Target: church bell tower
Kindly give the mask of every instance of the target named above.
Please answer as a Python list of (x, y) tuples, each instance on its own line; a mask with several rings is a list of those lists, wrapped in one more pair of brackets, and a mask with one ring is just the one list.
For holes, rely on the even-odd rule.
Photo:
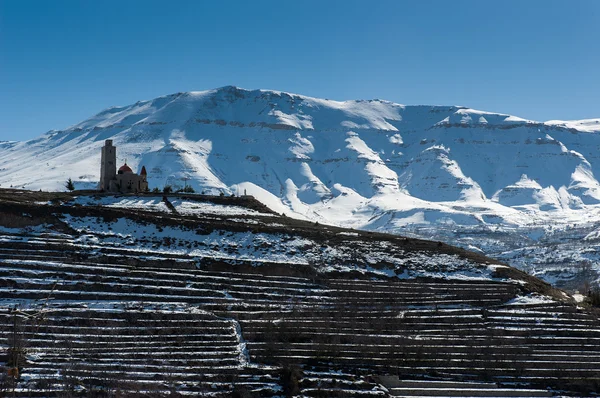
[(101, 190), (108, 191), (110, 187), (110, 181), (115, 179), (116, 173), (116, 147), (112, 145), (112, 140), (106, 140), (105, 144), (102, 148), (101, 153), (101, 163), (100, 180), (99, 189)]

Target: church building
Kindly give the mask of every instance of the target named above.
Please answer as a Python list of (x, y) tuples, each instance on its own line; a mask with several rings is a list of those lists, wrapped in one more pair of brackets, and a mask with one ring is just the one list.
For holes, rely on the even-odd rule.
[(148, 191), (147, 172), (143, 165), (139, 175), (133, 172), (131, 168), (126, 163), (116, 171), (116, 147), (112, 145), (112, 140), (106, 140), (101, 152), (101, 166), (99, 190), (103, 191), (124, 193), (143, 192)]

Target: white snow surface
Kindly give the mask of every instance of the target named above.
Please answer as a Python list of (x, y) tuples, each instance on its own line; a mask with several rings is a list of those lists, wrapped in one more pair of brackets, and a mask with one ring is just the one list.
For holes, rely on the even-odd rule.
[(173, 254), (235, 262), (248, 262), (255, 266), (271, 263), (294, 265), (310, 265), (320, 272), (358, 272), (368, 275), (407, 279), (426, 277), (441, 279), (489, 281), (500, 280), (512, 283), (520, 283), (495, 276), (495, 270), (502, 265), (476, 263), (456, 255), (427, 252), (406, 252), (386, 241), (363, 242), (350, 240), (337, 246), (326, 245), (312, 239), (281, 233), (236, 232), (217, 230), (208, 233), (184, 226), (170, 226), (158, 227), (153, 224), (144, 224), (125, 218), (109, 221), (93, 217), (75, 217), (65, 214), (64, 221), (81, 235), (79, 243), (88, 245), (92, 250), (101, 241), (103, 246), (124, 247), (131, 251), (138, 251), (147, 256)]
[[(171, 212), (163, 201), (161, 196), (145, 196), (141, 197), (131, 196), (106, 196), (100, 197), (86, 196), (76, 197), (72, 203), (75, 205), (100, 206), (162, 212)], [(179, 214), (188, 215), (208, 214), (224, 216), (255, 216), (272, 217), (273, 215), (269, 213), (265, 213), (239, 206), (231, 205), (223, 205), (206, 202), (194, 201), (177, 198), (171, 198), (170, 202)]]
[[(276, 212), (287, 216), (337, 225), (434, 238), (490, 253), (509, 259), (504, 252), (524, 248), (523, 234), (537, 242), (553, 233), (600, 222), (600, 154), (600, 119), (537, 122), (509, 115), (455, 106), (407, 106), (381, 100), (334, 101), (269, 90), (248, 90), (230, 86), (207, 91), (179, 93), (109, 109), (64, 130), (51, 131), (31, 141), (0, 143), (0, 186), (48, 190), (63, 190), (66, 179), (72, 178), (77, 188), (96, 188), (100, 175), (100, 149), (107, 138), (116, 144), (118, 163), (126, 162), (136, 171), (146, 166), (150, 187), (191, 185), (198, 193), (252, 195)], [(161, 209), (162, 203), (123, 203), (114, 205)], [(182, 212), (195, 210), (183, 202), (177, 205)], [(506, 233), (511, 243), (489, 234)], [(591, 259), (593, 271), (600, 268), (595, 259)], [(461, 233), (468, 230), (468, 239)]]

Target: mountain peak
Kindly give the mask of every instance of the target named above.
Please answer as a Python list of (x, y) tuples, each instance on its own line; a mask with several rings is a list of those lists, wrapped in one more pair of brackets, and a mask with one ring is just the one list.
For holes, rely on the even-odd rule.
[(505, 114), (481, 111), (461, 106), (407, 106), (383, 100), (360, 100), (336, 101), (271, 90), (250, 90), (230, 85), (210, 90), (175, 93), (125, 106), (111, 107), (68, 129), (48, 133), (28, 142), (0, 143), (0, 186), (24, 187), (29, 189), (60, 190), (70, 177), (78, 188), (95, 188), (99, 179), (100, 149), (105, 139), (112, 139), (117, 149), (117, 162), (126, 161), (135, 170), (146, 167), (150, 188), (191, 186), (198, 192), (232, 195), (242, 188), (279, 213), (320, 222), (397, 232), (412, 228), (432, 228), (436, 231), (447, 225), (486, 229), (496, 225), (534, 229), (538, 223), (571, 225), (579, 220), (600, 221), (600, 182), (596, 179), (600, 172), (599, 134), (593, 134), (597, 120), (539, 123)]

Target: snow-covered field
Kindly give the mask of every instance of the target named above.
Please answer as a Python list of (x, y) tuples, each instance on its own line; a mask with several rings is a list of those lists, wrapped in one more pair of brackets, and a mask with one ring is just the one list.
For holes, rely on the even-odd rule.
[[(79, 241), (93, 246), (97, 242), (116, 247), (135, 247), (128, 249), (146, 255), (176, 254), (202, 258), (210, 258), (217, 261), (249, 262), (257, 266), (274, 263), (296, 265), (309, 265), (324, 273), (333, 272), (357, 272), (368, 275), (392, 277), (402, 279), (425, 277), (443, 279), (484, 281), (503, 280), (494, 276), (496, 270), (505, 266), (494, 264), (481, 264), (453, 255), (428, 252), (408, 252), (395, 247), (388, 242), (378, 240), (367, 243), (353, 239), (336, 246), (332, 246), (309, 238), (304, 238), (283, 233), (231, 232), (220, 230), (207, 233), (185, 227), (178, 227), (147, 225), (125, 218), (109, 221), (91, 217), (74, 217), (66, 215), (64, 219), (67, 225), (80, 233)], [(234, 209), (226, 212), (230, 215), (236, 215)], [(210, 215), (215, 209), (208, 205)]]
[[(73, 205), (96, 206), (101, 206), (128, 209), (163, 212), (169, 213), (170, 211), (161, 196), (152, 196), (146, 195), (141, 197), (129, 196), (102, 196), (98, 197), (90, 196), (81, 196), (76, 198), (71, 202)], [(224, 205), (207, 202), (195, 201), (176, 198), (170, 201), (177, 213), (184, 215), (210, 214), (224, 216), (253, 216), (272, 217), (272, 213), (261, 212), (243, 207), (232, 205)]]
[[(73, 179), (77, 188), (94, 188), (99, 178), (100, 149), (106, 138), (115, 141), (119, 163), (126, 161), (136, 170), (146, 166), (151, 187), (191, 185), (197, 192), (253, 195), (277, 213), (323, 223), (403, 234), (421, 234), (492, 254), (534, 272), (550, 281), (574, 285), (596, 280), (600, 264), (585, 241), (573, 242), (572, 232), (600, 223), (600, 151), (599, 120), (537, 122), (508, 115), (455, 106), (407, 106), (379, 100), (337, 102), (281, 92), (224, 87), (214, 90), (174, 94), (127, 106), (110, 108), (68, 129), (49, 132), (32, 141), (0, 143), (0, 186), (61, 191), (67, 178)], [(124, 200), (116, 206), (143, 206), (160, 210), (162, 203), (128, 203)], [(577, 269), (583, 261), (589, 272), (585, 279)], [(177, 209), (182, 213), (196, 211), (182, 202)], [(537, 255), (533, 262), (521, 253), (525, 250)], [(559, 247), (560, 256), (549, 253), (547, 247)]]

